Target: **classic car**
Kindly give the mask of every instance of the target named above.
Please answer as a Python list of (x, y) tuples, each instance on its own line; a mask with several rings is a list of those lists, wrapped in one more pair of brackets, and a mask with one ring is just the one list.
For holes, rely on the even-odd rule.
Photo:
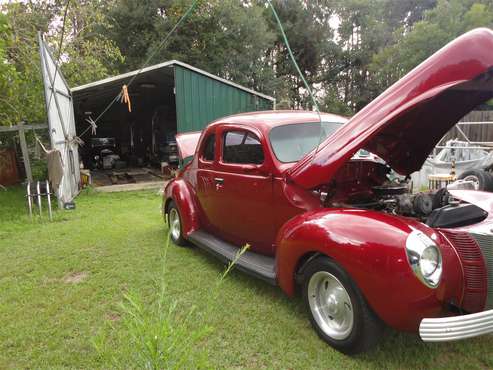
[(401, 331), (418, 332), (424, 341), (447, 341), (468, 338), (493, 331), (493, 194), (478, 191), (454, 190), (437, 202), (430, 193), (410, 193), (408, 185), (409, 174), (419, 169), (437, 142), (458, 120), (477, 105), (493, 97), (493, 32), (488, 29), (476, 29), (454, 40), (422, 63), (350, 119), (332, 114), (303, 111), (270, 111), (239, 114), (215, 120), (200, 133), (177, 135), (180, 155), (191, 159), (164, 189), (163, 210), (173, 242), (178, 245), (192, 243), (226, 261), (233, 260), (242, 246), (249, 243), (250, 247), (236, 262), (236, 268), (280, 287), (288, 296), (301, 294), (315, 330), (322, 339), (342, 353), (355, 354), (368, 349), (377, 342), (385, 325)]

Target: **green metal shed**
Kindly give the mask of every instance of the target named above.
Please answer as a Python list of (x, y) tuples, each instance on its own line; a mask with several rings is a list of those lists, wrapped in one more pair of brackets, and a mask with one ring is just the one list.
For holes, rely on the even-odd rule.
[[(271, 97), (221, 78), (182, 62), (173, 60), (145, 68), (141, 71), (134, 71), (87, 84), (71, 89), (73, 95), (76, 120), (76, 126), (82, 130), (86, 125), (85, 120), (90, 114), (85, 114), (90, 111), (93, 116), (98, 116), (109, 102), (118, 94), (122, 87), (137, 75), (129, 89), (131, 101), (137, 101), (151, 90), (160, 94), (161, 102), (166, 101), (169, 107), (174, 107), (176, 118), (176, 132), (184, 132), (201, 130), (210, 122), (216, 119), (227, 115), (244, 112), (275, 109), (275, 99)], [(105, 115), (114, 116), (115, 111), (110, 109)], [(121, 112), (121, 104), (117, 109)], [(158, 106), (160, 101), (155, 101)]]
[[(173, 165), (177, 163), (176, 144), (173, 144), (175, 134), (185, 132), (202, 130), (207, 124), (218, 118), (236, 113), (254, 111), (275, 109), (275, 99), (176, 60), (172, 60), (145, 68), (140, 71), (133, 71), (70, 89), (73, 100), (73, 124), (76, 133), (86, 144), (78, 149), (84, 167), (90, 169), (93, 177), (99, 177), (102, 184), (107, 184), (109, 177), (112, 184), (119, 184), (123, 181), (136, 181), (139, 172), (145, 179), (150, 169), (156, 169), (167, 164)], [(132, 82), (128, 88), (131, 106), (119, 102), (109, 105), (130, 81)], [(109, 153), (118, 163), (118, 171), (110, 172), (116, 167), (109, 167), (101, 159)], [(95, 130), (90, 129), (89, 121), (99, 118)], [(119, 178), (123, 171), (127, 180)], [(136, 167), (142, 170), (136, 172)]]
[(196, 131), (202, 129), (208, 123), (217, 118), (237, 113), (264, 110), (273, 110), (275, 101), (273, 98), (221, 79), (182, 63), (175, 62), (174, 67), (174, 73), (176, 97), (175, 98), (176, 104), (177, 124), (178, 132)]

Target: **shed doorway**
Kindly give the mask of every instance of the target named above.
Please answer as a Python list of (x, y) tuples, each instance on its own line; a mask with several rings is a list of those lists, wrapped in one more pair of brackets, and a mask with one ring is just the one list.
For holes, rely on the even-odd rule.
[(175, 138), (177, 129), (173, 71), (171, 68), (163, 68), (138, 75), (129, 88), (130, 106), (119, 101), (115, 102), (101, 118), (98, 122), (95, 131), (89, 128), (88, 120), (96, 118), (118, 94), (124, 82), (119, 79), (99, 86), (78, 91), (74, 89), (74, 97), (77, 132), (81, 133), (84, 144), (80, 150), (83, 167), (90, 176), (91, 181), (94, 186), (118, 185), (147, 182), (157, 182), (162, 184), (163, 176), (162, 167), (176, 167), (178, 161)]
[[(109, 78), (72, 89), (77, 133), (84, 143), (80, 150), (83, 178), (90, 177), (93, 186), (104, 186), (154, 182), (162, 185), (163, 179), (172, 176), (178, 165), (178, 155), (175, 135), (182, 132), (199, 131), (215, 119), (232, 114), (253, 111), (274, 109), (275, 99), (223, 79), (181, 62), (173, 60), (128, 73)], [(122, 90), (123, 85), (129, 85), (128, 90), (130, 105), (117, 101), (107, 109), (108, 106)], [(91, 129), (88, 121), (97, 117), (105, 112), (98, 121), (95, 130)]]

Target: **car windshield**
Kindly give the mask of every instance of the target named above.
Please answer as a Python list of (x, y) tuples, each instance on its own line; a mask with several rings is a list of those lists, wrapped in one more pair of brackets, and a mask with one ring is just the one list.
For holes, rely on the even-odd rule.
[(299, 161), (304, 156), (315, 148), (330, 135), (343, 125), (343, 122), (311, 122), (309, 123), (298, 123), (279, 126), (272, 128), (269, 136), (271, 145), (275, 155), (279, 161), (286, 163)]

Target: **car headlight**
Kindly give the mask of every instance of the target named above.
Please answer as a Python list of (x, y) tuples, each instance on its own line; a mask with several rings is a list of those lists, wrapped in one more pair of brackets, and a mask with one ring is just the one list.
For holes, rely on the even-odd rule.
[(432, 239), (420, 231), (414, 229), (408, 236), (406, 242), (406, 250), (410, 266), (418, 278), (420, 280), (427, 286), (431, 288), (435, 288), (438, 286), (442, 272), (442, 257), (439, 249)]

